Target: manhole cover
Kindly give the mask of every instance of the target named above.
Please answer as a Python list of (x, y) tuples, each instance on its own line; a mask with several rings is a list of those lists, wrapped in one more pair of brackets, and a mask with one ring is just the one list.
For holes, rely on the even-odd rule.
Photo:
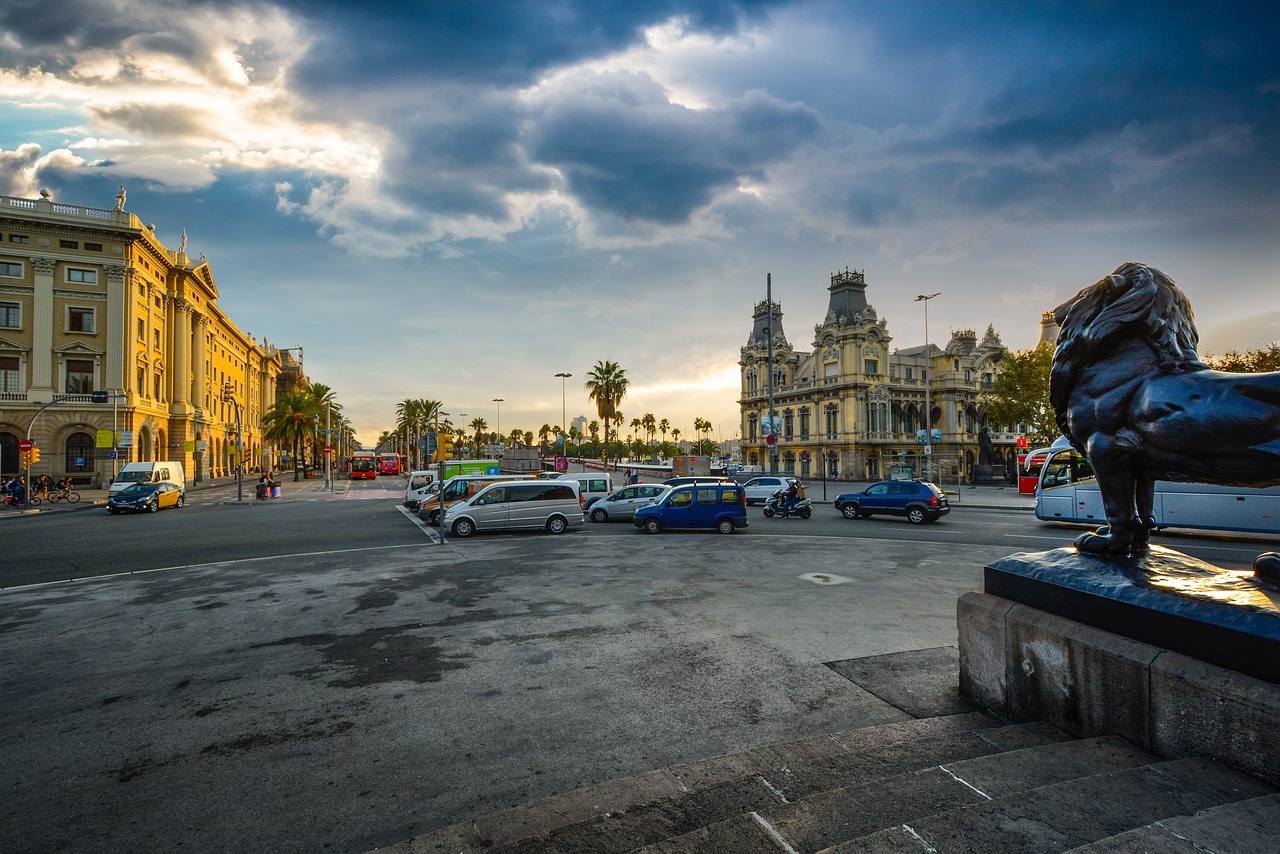
[(807, 573), (797, 576), (802, 580), (808, 581), (816, 584), (827, 585), (839, 584), (851, 582), (853, 579), (841, 575), (826, 573)]

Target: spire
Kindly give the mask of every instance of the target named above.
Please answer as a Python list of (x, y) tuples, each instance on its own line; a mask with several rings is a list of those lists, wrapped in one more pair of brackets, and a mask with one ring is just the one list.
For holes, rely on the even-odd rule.
[(844, 271), (832, 274), (831, 279), (828, 317), (852, 319), (869, 307), (865, 292), (866, 286), (864, 271), (850, 270), (847, 266)]
[[(768, 301), (761, 301), (756, 304), (753, 317), (754, 323), (750, 339), (748, 344), (767, 348), (770, 323), (768, 307)], [(772, 329), (775, 346), (790, 346), (786, 339), (782, 324), (782, 315), (780, 304), (774, 300), (772, 304)]]

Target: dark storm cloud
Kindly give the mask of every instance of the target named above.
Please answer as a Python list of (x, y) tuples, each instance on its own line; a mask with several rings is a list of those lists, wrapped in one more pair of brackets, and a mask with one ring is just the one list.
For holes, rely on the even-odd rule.
[(396, 81), (427, 75), (441, 79), (480, 81), (502, 86), (523, 86), (546, 70), (611, 53), (637, 42), (644, 28), (680, 15), (688, 18), (691, 29), (715, 34), (731, 32), (739, 25), (785, 3), (781, 0), (516, 0), (509, 2), (477, 2), (473, 0), (442, 0), (409, 4), (387, 4), (385, 8), (319, 0), (292, 0), (283, 4), (311, 19), (321, 28), (319, 44), (297, 71), (297, 83), (307, 91), (342, 90), (366, 80)]
[(820, 129), (819, 117), (802, 105), (786, 104), (757, 91), (717, 109), (694, 110), (669, 102), (664, 91), (647, 76), (619, 73), (586, 77), (560, 88), (533, 108), (524, 141), (533, 160), (555, 166), (566, 178), (569, 190), (589, 207), (625, 217), (670, 224), (682, 222), (741, 177), (752, 175), (816, 136)]

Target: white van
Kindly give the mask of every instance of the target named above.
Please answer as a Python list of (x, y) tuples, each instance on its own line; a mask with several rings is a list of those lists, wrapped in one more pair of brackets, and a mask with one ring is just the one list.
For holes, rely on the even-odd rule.
[(135, 483), (171, 482), (185, 489), (185, 476), (182, 463), (171, 461), (154, 461), (150, 462), (134, 462), (125, 464), (110, 485), (108, 495), (113, 495)]
[(609, 472), (595, 471), (579, 473), (562, 473), (558, 480), (572, 480), (578, 483), (580, 494), (584, 508), (589, 510), (595, 502), (610, 495), (614, 490)]
[(437, 487), (435, 487), (435, 475), (432, 471), (424, 470), (416, 470), (409, 473), (403, 505), (408, 508), (415, 511), (419, 508), (422, 501), (435, 494)]
[(455, 504), (446, 510), (442, 528), (462, 539), (478, 532), (520, 529), (541, 529), (553, 534), (560, 534), (571, 528), (581, 528), (585, 523), (575, 478), (564, 478), (490, 483), (466, 501)]

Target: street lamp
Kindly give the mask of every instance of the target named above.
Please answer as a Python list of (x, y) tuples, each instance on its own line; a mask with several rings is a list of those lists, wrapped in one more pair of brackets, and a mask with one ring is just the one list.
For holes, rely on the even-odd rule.
[(572, 377), (572, 373), (560, 372), (554, 375), (562, 379), (562, 411), (561, 434), (562, 453), (567, 453), (567, 429), (565, 422), (567, 413), (565, 403), (565, 382), (568, 378)]
[(927, 295), (918, 295), (915, 301), (924, 302), (924, 316), (925, 342), (924, 349), (925, 363), (924, 372), (925, 408), (925, 447), (924, 451), (926, 458), (924, 469), (926, 479), (929, 479), (932, 455), (931, 402), (929, 369), (931, 365), (929, 350), (928, 319), (928, 301), (940, 295), (940, 291)]
[(233, 389), (231, 381), (226, 381), (223, 386), (222, 395), (222, 401), (231, 403), (234, 409), (236, 421), (236, 451), (237, 485), (237, 502), (243, 502), (243, 441), (242, 418), (240, 406), (233, 396)]
[(495, 430), (497, 435), (499, 447), (503, 447), (503, 440), (500, 425), (500, 404), (505, 400), (501, 398), (495, 398), (491, 400), (496, 403)]

